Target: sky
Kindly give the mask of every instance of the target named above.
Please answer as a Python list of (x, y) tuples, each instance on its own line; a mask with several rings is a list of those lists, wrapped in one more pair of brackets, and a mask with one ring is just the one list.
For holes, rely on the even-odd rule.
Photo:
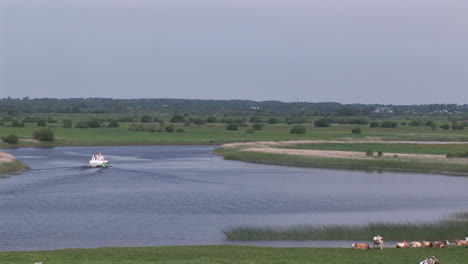
[(0, 98), (74, 98), (78, 97), (220, 99), (276, 100), (286, 102), (328, 102), (377, 104), (395, 104), (468, 103), (468, 1), (464, 0), (121, 0), (0, 0)]

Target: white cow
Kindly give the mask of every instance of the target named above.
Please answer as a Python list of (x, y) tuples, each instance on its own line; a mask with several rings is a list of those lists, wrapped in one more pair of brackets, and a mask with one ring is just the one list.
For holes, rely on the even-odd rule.
[(373, 237), (373, 244), (374, 242), (373, 246), (375, 246), (373, 247), (380, 246), (381, 249), (383, 249), (384, 244), (384, 240), (382, 236), (378, 235), (376, 236)]

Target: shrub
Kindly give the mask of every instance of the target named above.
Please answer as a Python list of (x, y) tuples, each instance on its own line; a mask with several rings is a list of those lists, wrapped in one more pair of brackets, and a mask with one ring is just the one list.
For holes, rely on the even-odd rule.
[(373, 151), (372, 150), (368, 150), (364, 153), (366, 153), (366, 156), (373, 156)]
[(370, 123), (370, 127), (380, 127), (380, 123), (375, 121), (374, 121)]
[(276, 124), (280, 122), (277, 118), (269, 118), (267, 121), (268, 124)]
[(252, 129), (257, 130), (262, 130), (264, 126), (264, 124), (256, 123), (252, 125)]
[(89, 128), (89, 126), (88, 122), (84, 121), (80, 121), (76, 123), (75, 128)]
[(393, 128), (397, 127), (397, 122), (393, 121), (384, 121), (383, 123), (382, 121), (381, 127), (386, 128)]
[(167, 126), (166, 125), (165, 130), (167, 132), (174, 132), (175, 130), (174, 124), (173, 126), (172, 124)]
[(54, 134), (53, 130), (46, 128), (42, 129), (41, 129), (34, 132), (32, 138), (41, 141), (53, 141), (54, 139)]
[(306, 127), (301, 125), (297, 125), (293, 127), (292, 127), (290, 131), (291, 134), (305, 134), (306, 132)]
[(194, 119), (190, 119), (189, 121), (197, 125), (201, 125), (205, 124), (205, 120), (201, 118), (192, 118)]
[(440, 128), (442, 128), (444, 130), (449, 130), (450, 128), (451, 127), (447, 124), (443, 124), (445, 125), (441, 125)]
[(45, 120), (42, 119), (37, 122), (37, 126), (42, 127), (48, 126), (47, 125), (47, 124)]
[(116, 128), (120, 126), (119, 122), (118, 122), (115, 120), (111, 120), (109, 124), (106, 126), (109, 128)]
[(72, 120), (62, 120), (62, 127), (65, 128), (72, 128)]
[(14, 134), (10, 134), (10, 135), (3, 137), (1, 137), (2, 141), (9, 144), (18, 144), (19, 138)]
[(148, 123), (153, 122), (153, 118), (152, 117), (148, 115), (144, 115), (140, 120), (140, 122), (144, 123)]
[(229, 130), (233, 131), (238, 130), (239, 126), (239, 124), (235, 123), (231, 123), (227, 125), (226, 129)]
[(207, 122), (205, 123), (217, 123), (218, 121), (218, 119), (214, 116), (210, 116), (208, 117), (207, 117), (205, 121)]
[(252, 116), (251, 118), (250, 116), (249, 123), (264, 123), (263, 119), (260, 117), (256, 116)]
[(314, 126), (317, 127), (329, 127), (331, 126), (329, 120), (324, 118), (317, 120), (314, 122)]
[(362, 130), (361, 132), (361, 128), (353, 128), (352, 131), (352, 133), (361, 134)]
[(378, 152), (378, 157), (383, 157), (383, 152), (381, 151)]
[(179, 123), (179, 122), (181, 123), (186, 121), (186, 120), (183, 115), (179, 114), (174, 114), (171, 119), (170, 122), (175, 123)]
[(286, 120), (285, 120), (288, 125), (295, 124), (302, 124), (307, 122), (308, 121), (304, 118), (298, 117), (287, 117)]
[(256, 131), (252, 128), (248, 128), (247, 130), (246, 128), (246, 133), (253, 133)]
[(179, 130), (178, 128), (176, 132), (179, 133), (183, 133), (186, 131), (182, 128), (179, 128)]

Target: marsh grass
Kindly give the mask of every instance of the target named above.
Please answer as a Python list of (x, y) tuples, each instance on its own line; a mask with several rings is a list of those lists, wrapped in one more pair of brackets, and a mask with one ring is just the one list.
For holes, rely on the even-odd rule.
[(13, 160), (15, 161), (9, 162), (0, 163), (0, 176), (5, 177), (3, 176), (15, 173), (16, 173), (29, 169), (29, 166), (18, 160)]
[(458, 237), (465, 237), (468, 232), (468, 226), (465, 222), (444, 220), (444, 221), (421, 223), (387, 223), (377, 222), (366, 225), (326, 225), (322, 226), (306, 225), (296, 225), (288, 227), (275, 227), (271, 226), (257, 227), (241, 226), (227, 229), (223, 232), (229, 240), (354, 240), (368, 240), (376, 234), (381, 234), (389, 241), (414, 240), (441, 240), (452, 239)]

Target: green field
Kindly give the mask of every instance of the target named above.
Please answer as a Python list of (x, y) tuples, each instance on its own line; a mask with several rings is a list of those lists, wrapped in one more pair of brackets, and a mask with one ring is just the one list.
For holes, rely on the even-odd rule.
[[(176, 144), (219, 144), (231, 142), (257, 141), (264, 140), (272, 141), (285, 140), (314, 139), (328, 140), (335, 139), (367, 139), (400, 140), (445, 141), (468, 141), (468, 133), (463, 130), (446, 130), (438, 129), (434, 130), (426, 126), (401, 126), (394, 128), (373, 128), (362, 125), (341, 125), (335, 124), (330, 127), (320, 128), (314, 127), (313, 123), (302, 124), (307, 128), (307, 134), (294, 134), (288, 133), (293, 126), (285, 123), (273, 124), (265, 124), (262, 130), (256, 130), (251, 133), (246, 132), (253, 124), (247, 123), (236, 131), (228, 131), (225, 123), (207, 123), (199, 125), (191, 124), (187, 126), (183, 123), (170, 123), (167, 119), (162, 127), (173, 124), (175, 130), (184, 129), (183, 133), (171, 132), (143, 132), (129, 131), (129, 127), (133, 124), (149, 126), (161, 126), (157, 123), (120, 122), (120, 127), (116, 128), (63, 128), (61, 119), (71, 119), (74, 125), (81, 120), (86, 120), (92, 118), (103, 120), (108, 120), (115, 116), (110, 114), (106, 115), (83, 114), (77, 115), (70, 114), (53, 116), (56, 123), (48, 123), (47, 127), (53, 129), (56, 140), (50, 143), (40, 143), (31, 141), (33, 132), (41, 128), (34, 123), (25, 123), (25, 127), (12, 127), (10, 122), (3, 122), (3, 126), (0, 126), (0, 136), (15, 134), (20, 138), (19, 145), (11, 145), (4, 143), (0, 143), (0, 147), (31, 146), (116, 145), (143, 145)], [(362, 134), (355, 134), (350, 131), (356, 127), (361, 127)], [(102, 120), (102, 126), (106, 126), (110, 122)]]
[(433, 255), (437, 257), (441, 264), (464, 264), (468, 258), (468, 252), (466, 248), (451, 246), (442, 249), (430, 248), (398, 249), (375, 249), (363, 251), (350, 248), (279, 248), (235, 246), (178, 246), (176, 247), (158, 247), (124, 248), (73, 249), (46, 251), (22, 252), (0, 252), (0, 263), (11, 264), (32, 264), (40, 261), (46, 264), (142, 264), (164, 263), (185, 264), (215, 263), (226, 264), (232, 263), (239, 264), (282, 263), (291, 263), (338, 264), (344, 263), (351, 264), (373, 264), (418, 263), (422, 260)]

